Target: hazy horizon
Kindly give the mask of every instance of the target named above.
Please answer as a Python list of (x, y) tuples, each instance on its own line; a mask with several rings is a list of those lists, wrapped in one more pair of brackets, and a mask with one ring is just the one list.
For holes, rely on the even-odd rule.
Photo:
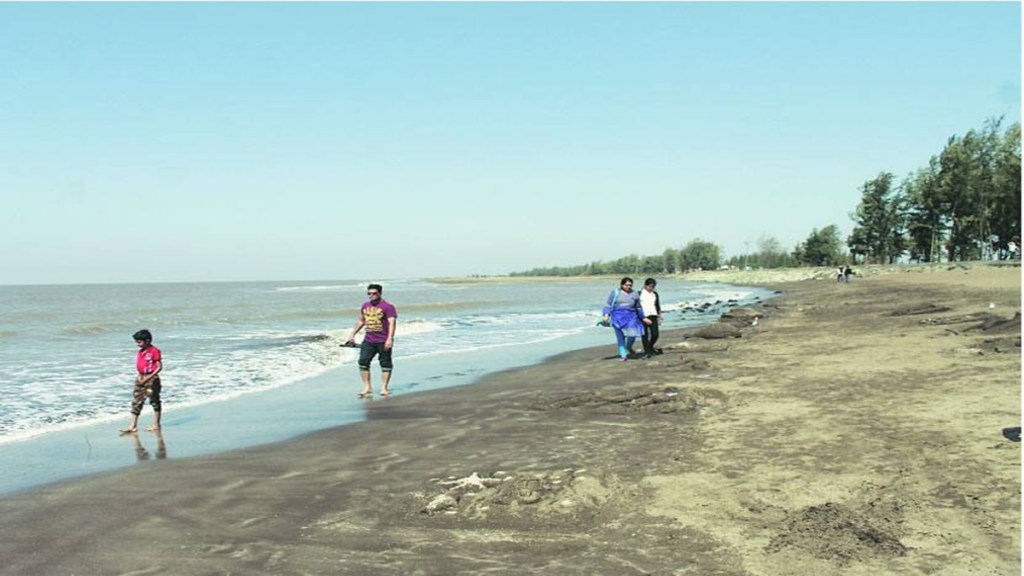
[(863, 183), (885, 170), (901, 180), (941, 151), (949, 137), (982, 128), (988, 118), (1020, 121), (1020, 3), (958, 3), (200, 3), (0, 3), (0, 120), (3, 124), (0, 227), (0, 285), (223, 281), (307, 281), (334, 277), (401, 278), (489, 275), (663, 252), (698, 238), (720, 245), (728, 256), (755, 250), (761, 235), (773, 236), (788, 251), (817, 228), (835, 224), (846, 239)]

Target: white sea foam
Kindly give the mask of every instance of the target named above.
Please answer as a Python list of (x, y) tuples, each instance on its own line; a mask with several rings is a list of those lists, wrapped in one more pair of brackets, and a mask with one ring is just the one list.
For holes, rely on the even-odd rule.
[[(143, 326), (152, 329), (164, 354), (164, 403), (171, 409), (207, 404), (271, 390), (354, 363), (359, 351), (340, 346), (350, 331), (355, 315), (333, 293), (362, 292), (367, 281), (271, 284), (261, 283), (108, 286), (98, 293), (90, 287), (52, 287), (24, 298), (25, 288), (0, 287), (0, 303), (8, 310), (4, 349), (0, 350), (0, 443), (125, 417), (134, 377), (132, 331)], [(386, 281), (385, 286), (400, 308), (413, 311), (399, 318), (395, 354), (396, 362), (424, 356), (447, 356), (460, 367), (480, 362), (477, 352), (548, 343), (585, 334), (593, 328), (605, 289), (603, 282), (504, 286), (485, 283), (454, 286), (414, 280)], [(660, 290), (668, 311), (698, 303), (749, 299), (752, 290), (710, 284), (688, 287), (685, 294), (667, 287)], [(99, 310), (80, 308), (77, 302), (103, 302)], [(52, 335), (64, 333), (58, 352), (54, 351)], [(458, 298), (447, 296), (458, 287)]]
[(414, 335), (436, 332), (445, 329), (440, 322), (419, 319), (404, 322), (400, 322), (396, 329), (396, 337), (404, 337)]
[(511, 313), (496, 315), (476, 315), (460, 317), (457, 321), (484, 326), (490, 325), (497, 326), (528, 326), (536, 324), (545, 325), (557, 324), (562, 321), (580, 321), (593, 317), (600, 309), (596, 305), (593, 310), (577, 310), (553, 312), (519, 313)]
[(350, 283), (348, 284), (334, 284), (312, 285), (287, 286), (274, 288), (275, 291), (280, 292), (335, 292), (355, 290), (359, 290), (365, 288), (365, 284), (361, 283)]
[[(277, 349), (243, 349), (215, 354), (202, 352), (178, 359), (162, 372), (163, 396), (168, 407), (184, 407), (201, 405), (228, 400), (277, 388), (324, 373), (339, 366), (354, 363), (359, 351), (339, 348), (335, 337)], [(40, 387), (32, 392), (33, 402), (5, 402), (5, 414), (0, 421), (0, 443), (15, 441), (43, 433), (94, 424), (98, 420), (125, 415), (131, 394), (132, 373), (88, 380), (79, 373), (73, 378), (47, 388)]]
[(703, 284), (692, 286), (690, 298), (669, 304), (663, 303), (662, 308), (663, 312), (669, 312), (689, 309), (702, 306), (717, 306), (734, 305), (741, 302), (749, 301), (759, 294), (763, 294), (764, 291), (756, 288), (749, 288), (711, 284)]

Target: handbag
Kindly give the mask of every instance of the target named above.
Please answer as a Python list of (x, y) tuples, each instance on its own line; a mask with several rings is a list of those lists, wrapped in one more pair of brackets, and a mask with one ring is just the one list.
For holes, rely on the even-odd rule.
[[(610, 313), (609, 316), (609, 320), (605, 321), (603, 313), (601, 319), (597, 322), (597, 326), (606, 327), (611, 327), (610, 318)], [(613, 298), (610, 307), (612, 309), (614, 309), (618, 298), (619, 290), (615, 290)]]

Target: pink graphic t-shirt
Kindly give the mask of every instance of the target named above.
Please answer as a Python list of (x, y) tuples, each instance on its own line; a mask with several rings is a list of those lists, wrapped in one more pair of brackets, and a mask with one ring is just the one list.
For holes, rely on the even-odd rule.
[(149, 374), (156, 371), (156, 363), (162, 360), (161, 351), (154, 346), (150, 345), (138, 351), (136, 363), (137, 371), (142, 374)]

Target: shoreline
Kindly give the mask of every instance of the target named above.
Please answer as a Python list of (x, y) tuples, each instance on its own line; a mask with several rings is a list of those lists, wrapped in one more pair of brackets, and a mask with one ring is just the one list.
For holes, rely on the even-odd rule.
[[(668, 278), (696, 282), (711, 282), (743, 286), (760, 286), (770, 288), (777, 284), (786, 284), (807, 280), (835, 280), (835, 267), (791, 267), (786, 268), (742, 270), (738, 269), (720, 270), (700, 270), (668, 274), (653, 274), (660, 279)], [(868, 277), (904, 273), (927, 273), (988, 267), (997, 268), (1020, 268), (1021, 260), (991, 261), (897, 264), (865, 264), (854, 266), (854, 281)], [(621, 275), (565, 276), (495, 276), (443, 277), (425, 278), (426, 281), (443, 284), (542, 282), (605, 279), (611, 282), (617, 281)], [(632, 276), (638, 279), (649, 275), (635, 272)]]
[[(354, 397), (360, 386), (354, 362), (283, 385), (192, 405), (181, 405), (165, 402), (163, 441), (145, 433), (139, 435), (141, 446), (133, 447), (131, 439), (117, 436), (116, 430), (123, 426), (127, 410), (98, 421), (76, 423), (63, 429), (44, 431), (22, 439), (0, 442), (0, 459), (8, 464), (0, 473), (0, 497), (74, 478), (133, 466), (148, 453), (160, 453), (171, 459), (203, 455), (284, 441), (310, 432), (364, 420), (364, 402)], [(402, 356), (400, 375), (392, 384), (392, 390), (401, 396), (412, 392), (472, 384), (489, 372), (538, 363), (557, 352), (591, 346), (606, 339), (607, 333), (586, 323), (578, 332), (550, 340), (540, 338), (510, 346), (476, 347), (467, 353)], [(667, 325), (714, 321), (711, 315), (697, 313), (671, 317)], [(769, 291), (740, 289), (750, 303), (770, 296)], [(141, 418), (144, 429), (152, 414), (147, 408)]]
[(496, 372), (469, 386), (396, 397), (367, 407), (367, 421), (309, 434), (283, 443), (181, 460), (167, 459), (1, 498), (5, 573), (251, 572), (378, 574), (564, 573), (568, 574), (697, 573), (750, 574), (846, 574), (1017, 573), (1020, 569), (1020, 447), (999, 436), (1003, 427), (1020, 426), (1020, 322), (1020, 270), (972, 267), (919, 274), (868, 275), (848, 285), (818, 280), (766, 285), (785, 293), (758, 306), (759, 323), (746, 316), (699, 339), (701, 328), (666, 331), (661, 340), (666, 353), (652, 361), (616, 363), (612, 344), (560, 354), (540, 364)]

